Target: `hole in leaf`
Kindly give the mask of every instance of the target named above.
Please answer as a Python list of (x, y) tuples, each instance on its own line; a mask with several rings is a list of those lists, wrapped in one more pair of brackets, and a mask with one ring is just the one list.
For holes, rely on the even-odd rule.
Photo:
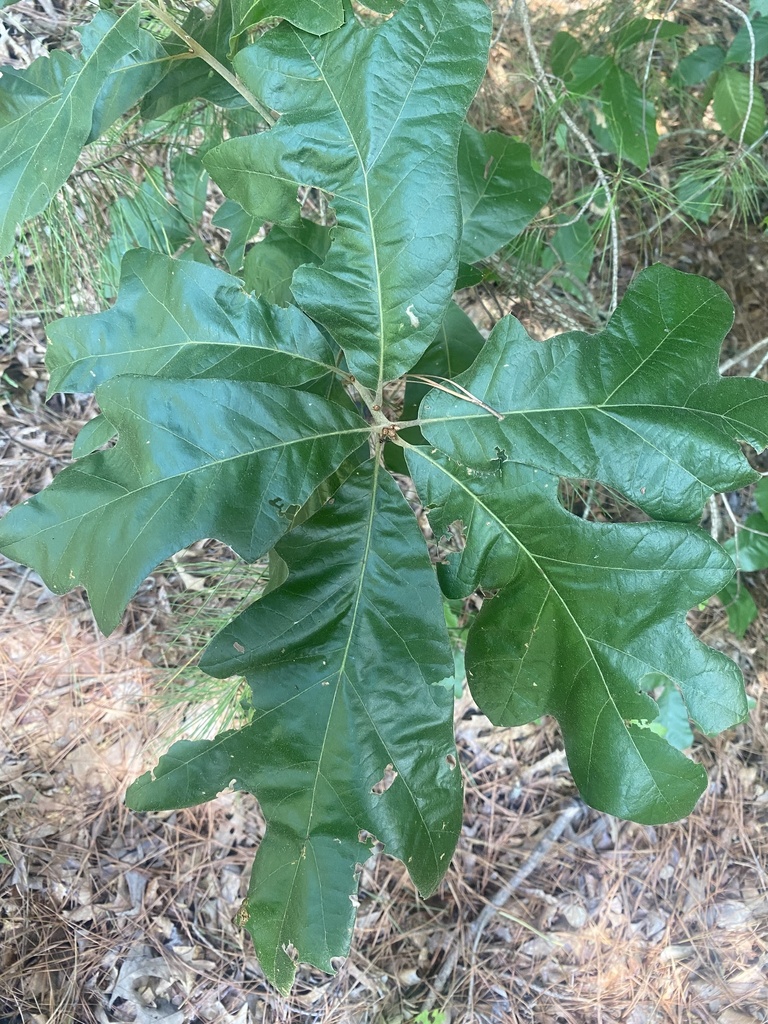
[(244, 653), (245, 651), (245, 647), (240, 643), (236, 641), (233, 644), (234, 649), (238, 652), (240, 653)]
[(298, 963), (299, 954), (298, 950), (292, 942), (281, 945), (284, 952), (294, 963)]
[(382, 795), (391, 787), (398, 775), (397, 771), (393, 770), (393, 766), (391, 763), (386, 766), (382, 778), (372, 787), (371, 792), (376, 795)]
[[(651, 518), (621, 493), (597, 481), (568, 479), (560, 479), (557, 485), (557, 494), (560, 504), (575, 517), (594, 522), (650, 522)], [(554, 486), (554, 482), (549, 482), (546, 487)], [(645, 492), (645, 488), (641, 488), (641, 493)]]
[(456, 757), (452, 754), (448, 754), (446, 757), (446, 761), (450, 769), (454, 770), (457, 764)]
[(368, 845), (372, 848), (378, 841), (374, 835), (365, 829), (360, 829), (358, 833), (358, 841), (364, 845)]

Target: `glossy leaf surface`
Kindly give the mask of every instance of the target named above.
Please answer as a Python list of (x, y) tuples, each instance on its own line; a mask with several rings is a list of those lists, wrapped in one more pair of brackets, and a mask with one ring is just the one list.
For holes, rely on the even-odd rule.
[[(290, 570), (286, 583), (251, 606), (216, 637), (203, 658), (203, 668), (214, 676), (245, 672), (252, 689), (255, 721), (240, 733), (229, 733), (208, 744), (176, 744), (151, 775), (138, 780), (127, 794), (130, 805), (144, 809), (178, 807), (210, 798), (231, 782), (258, 795), (269, 827), (256, 856), (250, 890), (242, 914), (268, 978), (287, 992), (297, 967), (286, 950), (295, 947), (297, 958), (332, 972), (332, 958), (347, 953), (355, 914), (358, 866), (370, 855), (365, 832), (382, 842), (387, 852), (403, 859), (422, 893), (432, 892), (448, 866), (461, 824), (461, 784), (453, 738), (451, 689), (438, 683), (454, 671), (440, 597), (421, 533), (410, 509), (390, 475), (369, 460), (344, 483), (333, 501), (279, 543), (277, 551)], [(381, 783), (388, 770), (397, 774), (387, 789)]]
[[(93, 109), (93, 118), (88, 142), (94, 141), (122, 115), (141, 101), (145, 94), (164, 78), (170, 68), (166, 53), (160, 42), (147, 30), (135, 28), (135, 45), (132, 51), (117, 61), (101, 88)], [(81, 36), (83, 58), (87, 60), (93, 55), (105, 37), (116, 25), (119, 16), (110, 11), (100, 10), (83, 30)]]
[(510, 461), (519, 461), (563, 477), (597, 479), (617, 490), (657, 519), (693, 520), (713, 491), (729, 490), (757, 479), (736, 442), (744, 440), (760, 450), (768, 444), (768, 385), (756, 380), (720, 377), (717, 369), (720, 345), (733, 320), (730, 302), (717, 285), (658, 265), (639, 274), (604, 330), (594, 337), (574, 331), (537, 344), (513, 317), (505, 317), (495, 328), (473, 366), (457, 380), (470, 393), (490, 406), (502, 419), (466, 401), (434, 390), (421, 404), (422, 430), (429, 441), (463, 464), (486, 473), (501, 449)]
[(487, 258), (519, 234), (548, 200), (551, 190), (550, 182), (532, 168), (529, 147), (497, 132), (482, 133), (465, 124), (461, 134), (458, 155), (458, 167), (463, 223), (460, 258), (470, 264)]
[(333, 349), (315, 325), (295, 307), (283, 310), (246, 295), (238, 280), (216, 269), (191, 262), (183, 262), (146, 250), (131, 250), (124, 257), (120, 290), (116, 304), (105, 313), (57, 320), (48, 329), (47, 365), (50, 372), (50, 391), (91, 392), (99, 384), (119, 374), (151, 375), (182, 379), (217, 378), (241, 381), (259, 381), (295, 387), (335, 370)]
[(320, 265), (326, 257), (330, 243), (330, 229), (302, 218), (298, 223), (284, 226), (275, 225), (264, 240), (253, 246), (245, 257), (244, 280), (246, 288), (270, 302), (280, 305), (286, 305), (293, 302), (291, 284), (294, 273), (300, 267), (307, 264)]
[(306, 32), (322, 35), (340, 27), (344, 20), (343, 0), (282, 0), (230, 0), (234, 22), (234, 37), (239, 37), (242, 33), (268, 19), (282, 18)]
[(112, 71), (141, 45), (139, 33), (139, 4), (131, 7), (103, 36), (84, 61), (58, 51), (50, 58), (40, 56), (26, 72), (4, 68), (0, 94), (7, 94), (0, 102), (0, 256), (8, 255), (13, 246), (16, 227), (28, 218), (42, 212), (67, 179), (90, 136), (96, 106)]
[(0, 545), (12, 557), (35, 567), (53, 592), (63, 593), (78, 585), (86, 586), (97, 622), (105, 633), (115, 628), (127, 602), (141, 581), (162, 559), (203, 537), (218, 537), (250, 561), (269, 550), (290, 525), (288, 510), (302, 505), (314, 488), (363, 442), (368, 429), (357, 416), (322, 398), (271, 385), (209, 380), (198, 382), (124, 376), (106, 382), (96, 392), (100, 406), (120, 438), (115, 448), (86, 456), (62, 471), (45, 491), (12, 510), (0, 523)]
[(436, 534), (458, 519), (463, 523), (467, 546), (440, 568), (444, 590), (451, 597), (465, 596), (477, 587), (501, 590), (497, 596), (486, 600), (469, 633), (466, 656), (469, 687), (482, 710), (498, 725), (522, 724), (551, 713), (561, 724), (570, 768), (584, 798), (597, 809), (645, 823), (669, 821), (689, 813), (705, 786), (706, 774), (646, 726), (659, 714), (656, 704), (643, 690), (644, 679), (661, 676), (681, 690), (691, 715), (705, 731), (717, 732), (745, 718), (746, 702), (740, 672), (726, 657), (704, 646), (685, 625), (686, 611), (729, 579), (733, 569), (725, 553), (701, 530), (676, 524), (594, 524), (570, 515), (557, 502), (557, 480), (534, 469), (500, 460), (495, 471), (479, 475), (428, 449), (410, 449), (407, 460)]
[(351, 16), (344, 28), (317, 39), (283, 23), (238, 55), (235, 67), (250, 89), (282, 115), (274, 128), (257, 136), (227, 141), (206, 156), (206, 165), (225, 193), (254, 215), (281, 224), (297, 222), (296, 189), (309, 184), (328, 192), (337, 218), (333, 241), (323, 266), (303, 266), (294, 275), (291, 289), (298, 305), (325, 327), (344, 349), (352, 373), (371, 389), (411, 368), (437, 332), (456, 280), (461, 219), (456, 170), (456, 150), (466, 110), (483, 75), (490, 33), (490, 15), (482, 0), (457, 0), (447, 6), (437, 0), (410, 0), (400, 12), (376, 28), (365, 28)]

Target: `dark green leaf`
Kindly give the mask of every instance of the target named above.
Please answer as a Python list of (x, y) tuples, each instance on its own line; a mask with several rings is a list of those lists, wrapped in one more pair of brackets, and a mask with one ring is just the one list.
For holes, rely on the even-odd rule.
[(583, 285), (587, 282), (593, 265), (595, 250), (593, 232), (586, 217), (582, 216), (574, 222), (565, 224), (556, 231), (549, 242), (551, 248), (543, 252), (542, 265), (545, 269), (554, 271), (552, 278), (553, 282), (571, 293), (579, 294)]
[(86, 59), (81, 61), (59, 51), (51, 58), (39, 57), (26, 72), (3, 68), (0, 95), (5, 94), (0, 107), (0, 258), (12, 250), (17, 225), (44, 210), (67, 179), (90, 135), (96, 105), (104, 85), (114, 68), (141, 45), (139, 31), (139, 4), (134, 4), (106, 33)]
[(269, 19), (282, 18), (305, 32), (322, 35), (340, 27), (344, 20), (343, 0), (263, 0), (230, 0), (235, 26), (232, 40), (238, 40), (243, 33)]
[(547, 201), (551, 191), (550, 181), (533, 170), (529, 147), (497, 132), (481, 133), (465, 124), (460, 137), (458, 156), (458, 168), (463, 220), (463, 228), (460, 258), (468, 263), (475, 263), (490, 256), (522, 231)]
[(107, 444), (115, 437), (116, 432), (114, 426), (108, 421), (104, 415), (98, 415), (86, 423), (79, 432), (73, 445), (72, 452), (73, 459), (78, 459), (90, 454)]
[(145, 250), (130, 250), (124, 258), (117, 304), (104, 313), (55, 321), (48, 329), (47, 365), (50, 372), (50, 391), (91, 392), (100, 383), (122, 373), (186, 379), (209, 378), (300, 385), (335, 370), (333, 349), (315, 325), (297, 308), (280, 309), (245, 294), (239, 281), (218, 270), (192, 262), (183, 262)]
[(375, 388), (412, 367), (436, 333), (454, 288), (462, 217), (457, 192), (456, 151), (466, 109), (482, 77), (490, 32), (489, 11), (481, 0), (456, 0), (448, 6), (438, 0), (410, 0), (397, 15), (373, 29), (364, 28), (352, 16), (344, 28), (317, 39), (282, 23), (237, 56), (236, 68), (250, 88), (283, 116), (271, 130), (250, 138), (230, 140), (207, 155), (205, 164), (224, 191), (254, 215), (284, 225), (298, 221), (297, 186), (312, 185), (330, 193), (338, 221), (329, 253), (322, 267), (304, 266), (293, 275), (292, 291), (298, 305), (326, 328), (345, 351), (351, 371), (365, 386)]
[[(240, 94), (200, 58), (189, 58), (188, 46), (172, 35), (164, 44), (165, 54), (175, 58), (168, 73), (160, 83), (148, 93), (142, 105), (142, 113), (146, 119), (157, 118), (179, 104), (202, 98), (216, 105), (227, 107), (244, 103)], [(222, 0), (207, 20), (199, 8), (192, 8), (181, 27), (228, 70), (233, 70), (229, 55), (233, 30), (232, 4), (227, 0)]]
[(0, 90), (0, 127), (4, 127), (27, 116), (40, 106), (52, 100), (57, 101), (64, 91), (68, 80), (82, 68), (82, 63), (69, 52), (62, 50), (53, 50), (51, 54), (39, 57), (26, 69), (17, 69), (7, 65), (2, 65), (2, 76)]
[(765, 130), (766, 118), (766, 104), (759, 86), (756, 82), (752, 91), (750, 108), (750, 77), (727, 64), (722, 69), (718, 76), (713, 95), (713, 108), (715, 116), (725, 134), (736, 140), (740, 139), (743, 131), (743, 142), (748, 145), (757, 141)]
[(571, 76), (567, 84), (568, 90), (572, 94), (580, 96), (585, 95), (603, 83), (609, 71), (616, 66), (610, 57), (601, 57), (590, 54), (575, 60), (571, 66)]
[(685, 85), (690, 86), (702, 83), (722, 67), (725, 60), (725, 53), (721, 47), (713, 45), (705, 45), (699, 47), (680, 61), (674, 74), (673, 79)]
[(686, 26), (669, 21), (642, 17), (637, 17), (630, 20), (616, 32), (612, 34), (610, 38), (616, 52), (644, 42), (658, 41), (677, 37), (686, 33)]
[(230, 239), (224, 251), (224, 255), (231, 272), (238, 273), (243, 266), (246, 245), (258, 232), (262, 224), (262, 220), (246, 213), (240, 205), (231, 200), (226, 200), (213, 217), (213, 224), (230, 232)]
[(116, 627), (125, 606), (141, 581), (162, 559), (201, 538), (215, 536), (234, 548), (244, 559), (253, 560), (268, 551), (291, 524), (286, 510), (304, 503), (316, 486), (362, 443), (368, 429), (362, 420), (333, 403), (283, 387), (218, 380), (189, 381), (123, 376), (104, 383), (96, 393), (101, 409), (120, 437), (116, 447), (86, 456), (61, 472), (47, 489), (9, 512), (0, 523), (0, 546), (9, 556), (35, 568), (55, 593), (63, 593), (80, 584), (87, 588), (97, 623), (106, 634)]
[[(257, 602), (218, 635), (205, 653), (202, 667), (216, 676), (245, 672), (252, 688), (255, 721), (242, 732), (225, 734), (211, 743), (176, 744), (151, 776), (140, 778), (127, 793), (129, 805), (142, 809), (177, 807), (207, 799), (232, 782), (258, 796), (269, 827), (256, 856), (250, 890), (242, 915), (267, 976), (283, 991), (289, 990), (297, 967), (287, 951), (293, 945), (299, 959), (332, 972), (332, 959), (349, 951), (359, 866), (369, 855), (365, 832), (378, 838), (388, 853), (403, 859), (422, 893), (433, 891), (450, 861), (461, 824), (461, 782), (453, 739), (451, 689), (433, 684), (452, 674), (453, 666), (440, 597), (423, 539), (410, 509), (390, 475), (369, 461), (341, 487), (334, 502), (281, 541), (277, 550), (290, 569), (286, 583)], [(389, 768), (397, 777), (384, 793), (379, 785)]]
[(327, 254), (330, 243), (330, 229), (302, 218), (299, 223), (284, 226), (275, 225), (264, 240), (253, 246), (245, 257), (244, 274), (245, 287), (270, 302), (285, 306), (294, 301), (291, 289), (291, 281), (294, 273), (299, 267), (307, 264), (320, 265)]
[[(732, 43), (725, 58), (728, 63), (748, 63), (752, 58), (752, 41), (746, 25), (742, 25)], [(751, 20), (752, 35), (754, 39), (755, 49), (754, 57), (755, 61), (763, 60), (768, 54), (768, 17), (762, 17)]]
[(612, 138), (619, 156), (629, 160), (644, 171), (658, 144), (658, 137), (655, 121), (655, 114), (652, 104), (643, 97), (643, 93), (630, 75), (614, 64), (609, 70), (604, 80), (601, 93), (602, 109)]
[(757, 619), (759, 612), (753, 597), (744, 580), (736, 578), (717, 595), (725, 606), (728, 618), (728, 628), (739, 637), (743, 637), (751, 624)]
[[(117, 61), (102, 87), (93, 109), (93, 119), (88, 142), (95, 140), (101, 135), (121, 116), (141, 101), (145, 94), (153, 88), (169, 71), (170, 63), (166, 60), (167, 54), (159, 41), (150, 33), (137, 27), (135, 41), (135, 49)], [(83, 28), (81, 36), (83, 58), (89, 59), (104, 38), (113, 29), (119, 17), (110, 11), (102, 10)]]
[[(450, 380), (469, 368), (482, 348), (484, 340), (471, 318), (453, 301), (449, 306), (437, 336), (413, 369), (411, 373)], [(407, 421), (417, 418), (420, 403), (430, 389), (429, 385), (409, 379), (405, 389), (401, 419)], [(395, 445), (388, 445), (385, 451), (387, 466), (394, 471), (407, 474), (403, 449)], [(422, 443), (423, 437), (417, 425), (400, 431), (400, 435), (412, 444)]]
[(502, 421), (477, 406), (434, 390), (422, 403), (423, 432), (430, 442), (472, 469), (486, 473), (494, 461), (497, 446), (510, 458), (561, 476), (602, 480), (657, 518), (693, 520), (713, 492), (733, 489), (757, 479), (736, 442), (742, 440), (761, 450), (768, 444), (768, 385), (755, 379), (721, 378), (717, 370), (720, 345), (732, 322), (732, 307), (726, 295), (713, 283), (657, 265), (639, 274), (603, 332), (595, 336), (573, 331), (541, 343), (533, 342), (513, 316), (498, 323), (472, 368), (457, 379), (461, 385), (504, 417)]
[(746, 716), (746, 700), (739, 671), (725, 656), (704, 646), (685, 625), (686, 610), (721, 587), (733, 571), (727, 555), (701, 530), (674, 524), (595, 524), (568, 514), (557, 501), (557, 479), (498, 457), (495, 470), (481, 474), (453, 463), (431, 448), (409, 449), (407, 461), (437, 536), (457, 520), (463, 522), (466, 546), (439, 568), (444, 589), (451, 597), (469, 593), (477, 586), (502, 589), (496, 598), (486, 599), (468, 637), (466, 660), (469, 685), (479, 706), (496, 725), (521, 724), (550, 713), (560, 721), (572, 774), (584, 798), (598, 809), (644, 823), (670, 821), (689, 813), (706, 784), (706, 774), (646, 726), (657, 717), (657, 705), (642, 689), (647, 676), (662, 676), (681, 689), (691, 716), (709, 733), (728, 727)]
[(560, 31), (555, 34), (549, 49), (549, 58), (550, 66), (554, 74), (561, 78), (565, 79), (569, 77), (572, 66), (577, 59), (583, 55), (583, 49), (579, 40), (566, 31)]
[(717, 187), (720, 171), (715, 167), (711, 177), (703, 179), (700, 174), (692, 173), (682, 173), (678, 179), (674, 191), (682, 212), (697, 219), (703, 223), (709, 223), (710, 217), (721, 206), (717, 196), (723, 194)]
[(460, 290), (472, 287), (484, 280), (484, 274), (482, 270), (474, 267), (470, 264), (460, 262), (459, 266), (457, 279), (455, 285), (455, 290)]
[(183, 151), (172, 161), (172, 173), (174, 193), (181, 213), (190, 225), (197, 225), (201, 220), (206, 202), (209, 177), (199, 156)]
[(111, 271), (113, 281), (118, 277), (123, 254), (128, 250), (136, 247), (148, 249), (170, 256), (176, 253), (190, 239), (190, 226), (177, 207), (167, 200), (161, 171), (151, 167), (147, 172), (143, 183), (134, 195), (125, 195), (116, 200), (109, 209), (111, 236), (102, 257), (104, 263)]

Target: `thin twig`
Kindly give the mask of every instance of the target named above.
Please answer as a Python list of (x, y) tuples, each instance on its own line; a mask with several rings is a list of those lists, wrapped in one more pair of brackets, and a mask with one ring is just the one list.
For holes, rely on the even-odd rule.
[[(159, 6), (149, 0), (143, 0), (144, 5), (151, 14), (184, 42), (193, 54), (203, 60), (233, 88), (239, 93), (249, 106), (256, 110), (270, 127), (275, 124), (275, 119), (270, 112), (242, 82), (208, 51), (203, 47), (177, 23), (165, 10), (163, 6)], [(163, 0), (159, 0), (159, 4), (163, 4)]]
[(723, 374), (735, 366), (745, 361), (750, 356), (762, 348), (768, 346), (768, 336), (757, 342), (746, 350), (720, 364), (719, 369), (720, 373)]
[(748, 102), (745, 116), (742, 123), (738, 141), (739, 146), (743, 146), (745, 133), (750, 119), (754, 103), (754, 79), (756, 59), (756, 46), (754, 32), (749, 16), (728, 0), (718, 0), (721, 4), (741, 18), (745, 23), (750, 41), (750, 72), (748, 76), (749, 90)]
[(470, 930), (473, 937), (473, 941), (469, 971), (469, 984), (468, 1003), (471, 1011), (474, 1006), (474, 986), (475, 972), (473, 968), (478, 949), (483, 933), (500, 909), (504, 907), (516, 891), (541, 863), (568, 826), (583, 810), (582, 806), (576, 803), (569, 803), (561, 812), (536, 845), (525, 861), (514, 874), (494, 895), (490, 902), (486, 905), (473, 923)]
[(529, 54), (534, 67), (537, 81), (549, 100), (558, 110), (559, 115), (568, 128), (581, 142), (595, 171), (598, 180), (606, 198), (607, 210), (610, 226), (612, 263), (611, 274), (611, 313), (618, 304), (618, 281), (620, 252), (618, 220), (615, 208), (614, 198), (609, 181), (590, 140), (563, 108), (551, 87), (533, 38), (526, 0), (516, 0)]
[[(642, 97), (643, 113), (645, 113), (647, 100), (647, 88), (649, 80), (653, 56), (661, 26), (668, 16), (677, 5), (678, 0), (673, 0), (668, 6), (664, 14), (664, 19), (659, 21), (654, 31), (646, 62), (642, 85)], [(648, 139), (648, 133), (644, 131), (644, 139), (646, 147), (646, 151), (649, 164), (651, 159), (650, 147)]]
[(31, 568), (27, 567), (24, 571), (18, 584), (8, 603), (0, 615), (0, 619), (10, 616), (10, 615), (19, 599), (29, 577), (31, 573)]
[[(428, 376), (417, 374), (406, 374), (407, 378), (426, 384), (455, 398), (478, 406), (499, 420), (503, 422), (504, 416), (478, 398), (457, 382), (438, 376)], [(448, 380), (457, 391), (438, 382)]]
[[(482, 934), (498, 911), (503, 908), (517, 890), (541, 863), (553, 845), (557, 841), (568, 826), (582, 811), (582, 805), (570, 802), (560, 813), (509, 881), (503, 884), (491, 900), (483, 909), (470, 926), (470, 934), (473, 941), (471, 959), (474, 961)], [(421, 1008), (425, 1014), (431, 1009), (446, 986), (455, 969), (460, 953), (460, 946), (455, 941), (432, 985), (432, 990), (422, 1004)], [(474, 971), (469, 967), (470, 988), (468, 1003), (471, 1011), (473, 1005), (474, 987)]]

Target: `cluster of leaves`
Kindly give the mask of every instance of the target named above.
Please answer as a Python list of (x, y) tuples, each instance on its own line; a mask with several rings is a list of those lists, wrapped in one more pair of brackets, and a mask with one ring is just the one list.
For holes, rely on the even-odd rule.
[[(768, 53), (768, 7), (765, 0), (751, 0), (751, 20), (742, 25), (728, 47), (711, 43), (700, 45), (677, 61), (671, 46), (664, 62), (670, 71), (665, 75), (651, 74), (652, 63), (645, 54), (677, 40), (677, 50), (684, 46), (687, 27), (679, 22), (633, 16), (600, 35), (597, 44), (593, 33), (587, 40), (583, 14), (574, 15), (574, 32), (556, 32), (548, 51), (550, 70), (561, 79), (568, 97), (580, 105), (599, 147), (645, 172), (660, 142), (656, 119), (672, 107), (695, 105), (694, 125), (704, 117), (710, 106), (724, 137), (736, 141), (741, 148), (725, 169), (714, 157), (685, 160), (676, 169), (672, 188), (682, 213), (706, 223), (724, 199), (728, 178), (732, 176), (734, 191), (741, 187), (736, 180), (736, 166), (744, 164), (744, 189), (749, 189), (750, 170), (762, 181), (761, 169), (749, 160), (750, 149), (764, 139), (767, 128), (765, 99), (757, 68)], [(560, 249), (575, 250), (577, 261), (592, 263), (586, 256), (591, 247), (591, 232), (583, 218), (553, 240), (552, 249), (570, 269), (571, 251), (566, 256)], [(743, 203), (744, 209), (752, 209), (752, 200)], [(681, 104), (681, 90), (688, 98)]]
[(757, 606), (742, 574), (768, 569), (768, 480), (764, 479), (755, 487), (754, 496), (757, 509), (737, 531), (734, 537), (726, 541), (723, 546), (733, 558), (740, 574), (728, 584), (719, 595), (727, 610), (730, 629), (741, 637), (758, 616)]
[[(655, 44), (684, 36), (687, 26), (673, 21), (636, 17), (627, 21), (607, 37), (610, 54), (587, 53), (578, 38), (566, 31), (557, 32), (548, 51), (551, 70), (563, 81), (570, 96), (580, 99), (588, 96), (591, 128), (597, 139), (610, 152), (615, 152), (642, 170), (646, 168), (658, 145), (655, 109), (648, 96), (647, 84), (625, 69), (626, 59), (642, 44)], [(704, 110), (712, 101), (714, 114), (724, 133), (731, 138), (749, 144), (756, 142), (766, 131), (766, 106), (759, 85), (751, 81), (751, 74), (739, 69), (747, 63), (751, 68), (768, 55), (768, 16), (763, 16), (762, 0), (757, 1), (752, 20), (741, 28), (727, 50), (717, 45), (701, 45), (678, 62), (671, 77), (672, 84), (690, 87), (705, 85), (700, 104)]]
[(556, 34), (550, 47), (549, 58), (552, 71), (562, 79), (570, 96), (578, 98), (598, 96), (601, 119), (597, 119), (594, 109), (590, 103), (591, 127), (600, 142), (606, 143), (608, 149), (643, 170), (647, 167), (658, 143), (655, 111), (642, 86), (622, 65), (623, 59), (639, 45), (677, 37), (685, 33), (685, 26), (670, 21), (638, 17), (630, 20), (609, 37), (610, 55), (586, 54), (579, 39), (564, 30)]
[[(706, 785), (705, 771), (661, 736), (653, 693), (674, 690), (702, 731), (712, 734), (744, 719), (747, 704), (738, 668), (695, 638), (685, 623), (686, 610), (729, 584), (734, 564), (695, 524), (709, 496), (756, 480), (738, 444), (768, 445), (768, 387), (757, 380), (719, 377), (718, 352), (733, 315), (728, 299), (714, 284), (658, 266), (639, 274), (601, 334), (571, 332), (537, 344), (510, 315), (485, 340), (452, 299), (457, 284), (522, 229), (550, 195), (525, 146), (495, 133), (479, 134), (464, 119), (485, 71), (492, 29), (484, 0), (370, 0), (364, 20), (347, 3), (222, 0), (208, 21), (192, 13), (183, 32), (199, 41), (192, 60), (139, 25), (142, 13), (168, 14), (151, 3), (98, 14), (84, 36), (81, 58), (55, 54), (2, 79), (1, 248), (8, 252), (18, 223), (40, 210), (70, 172), (81, 147), (132, 104), (173, 104), (199, 96), (227, 104), (252, 96), (272, 126), (204, 149), (203, 166), (228, 198), (217, 218), (233, 232), (226, 256), (231, 272), (137, 247), (125, 253), (117, 301), (105, 312), (49, 325), (50, 390), (95, 393), (101, 412), (78, 436), (72, 465), (0, 523), (1, 550), (36, 569), (54, 592), (85, 586), (101, 629), (112, 631), (139, 583), (161, 560), (202, 537), (219, 537), (249, 562), (269, 554), (272, 578), (266, 592), (211, 640), (201, 664), (211, 676), (245, 675), (252, 691), (250, 722), (210, 740), (181, 741), (128, 790), (129, 806), (147, 810), (196, 804), (232, 785), (257, 795), (267, 821), (242, 914), (268, 978), (287, 991), (301, 959), (327, 970), (350, 947), (360, 866), (375, 839), (404, 862), (421, 892), (432, 892), (448, 866), (461, 824), (462, 784), (453, 734), (454, 665), (442, 604), (480, 591), (487, 597), (467, 636), (466, 665), (471, 693), (493, 722), (508, 726), (551, 714), (559, 720), (573, 777), (591, 805), (640, 822), (663, 822), (688, 814)], [(557, 499), (559, 478), (600, 480), (646, 512), (649, 522), (605, 525), (573, 517)], [(461, 524), (464, 545), (436, 566), (395, 474), (411, 477), (437, 537)], [(297, 194), (322, 192), (335, 217), (331, 228), (304, 219)], [(249, 29), (274, 14), (284, 19), (246, 46)], [(403, 418), (395, 421), (386, 397), (404, 383)], [(264, 223), (270, 232), (246, 253), (246, 243)], [(213, 59), (225, 83), (208, 73)]]
[[(701, 45), (679, 62), (673, 76), (674, 80), (686, 86), (704, 86), (701, 102), (704, 108), (712, 101), (714, 115), (726, 135), (749, 145), (754, 143), (766, 132), (766, 109), (765, 100), (758, 83), (753, 80), (753, 67), (768, 55), (768, 7), (761, 1), (752, 5), (753, 16), (749, 23), (742, 26), (727, 50), (717, 45)], [(749, 73), (738, 69), (746, 64), (750, 67)]]

